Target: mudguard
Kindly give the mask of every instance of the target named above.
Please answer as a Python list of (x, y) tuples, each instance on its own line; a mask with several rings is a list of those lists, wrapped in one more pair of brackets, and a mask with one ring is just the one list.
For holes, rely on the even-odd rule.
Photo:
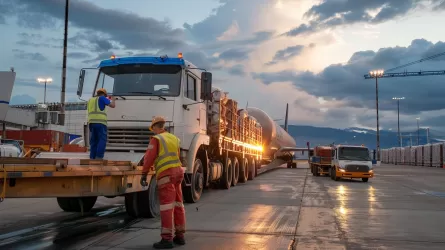
[(186, 158), (186, 168), (185, 173), (190, 174), (194, 173), (193, 172), (193, 168), (196, 155), (197, 152), (200, 146), (204, 144), (205, 145), (209, 145), (210, 139), (211, 138), (207, 135), (196, 133), (198, 134), (195, 134), (190, 145)]

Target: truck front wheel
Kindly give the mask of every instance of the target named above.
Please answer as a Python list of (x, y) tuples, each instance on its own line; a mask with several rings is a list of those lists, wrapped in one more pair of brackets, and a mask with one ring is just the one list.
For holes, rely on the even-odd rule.
[(188, 203), (196, 203), (200, 198), (202, 194), (204, 186), (204, 171), (202, 162), (200, 159), (196, 158), (194, 164), (193, 174), (191, 176), (191, 186), (185, 187), (184, 190), (184, 200)]

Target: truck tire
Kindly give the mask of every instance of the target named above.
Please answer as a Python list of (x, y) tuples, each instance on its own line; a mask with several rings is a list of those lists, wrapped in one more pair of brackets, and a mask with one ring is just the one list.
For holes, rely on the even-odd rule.
[(248, 180), (252, 180), (257, 176), (256, 163), (254, 158), (251, 158), (249, 166)]
[(160, 205), (158, 195), (157, 185), (155, 176), (153, 176), (150, 181), (149, 185), (148, 190), (137, 192), (129, 193), (125, 194), (125, 204), (126, 210), (128, 215), (135, 218), (155, 218), (160, 216)]
[(317, 165), (314, 165), (313, 175), (316, 176), (320, 176), (320, 174), (318, 170), (319, 170)]
[(231, 159), (228, 157), (225, 159), (225, 163), (223, 167), (223, 171), (222, 176), (220, 182), (221, 188), (226, 189), (230, 189), (231, 184), (233, 177), (233, 167)]
[(311, 171), (313, 175), (313, 176), (317, 176), (317, 171), (316, 173), (317, 166), (313, 164), (311, 164)]
[(199, 158), (196, 158), (194, 164), (193, 173), (191, 177), (191, 186), (184, 187), (183, 192), (184, 190), (184, 200), (188, 203), (196, 203), (200, 198), (202, 194), (204, 187), (204, 170), (202, 162)]
[(237, 157), (234, 157), (233, 160), (233, 170), (232, 181), (231, 186), (236, 186), (238, 182), (240, 173), (240, 165), (238, 160)]
[(364, 182), (368, 182), (369, 179), (367, 178), (362, 178), (363, 183)]
[(247, 182), (248, 178), (249, 168), (249, 164), (247, 158), (242, 158), (241, 163), (242, 163), (240, 169), (239, 181), (240, 183), (244, 183)]
[(83, 207), (83, 212), (89, 212), (94, 206), (97, 200), (97, 196), (92, 196), (94, 197), (58, 197), (57, 200), (59, 207), (66, 212), (82, 212), (82, 210), (81, 203)]

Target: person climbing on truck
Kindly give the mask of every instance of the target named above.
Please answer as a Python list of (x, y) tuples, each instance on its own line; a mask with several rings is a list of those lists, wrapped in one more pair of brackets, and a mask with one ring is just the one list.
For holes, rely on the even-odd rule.
[[(151, 139), (144, 157), (144, 163), (142, 172), (141, 183), (142, 186), (147, 186), (147, 175), (150, 170), (155, 170), (160, 204), (161, 222), (161, 242), (154, 243), (153, 247), (157, 249), (168, 249), (174, 247), (173, 243), (184, 246), (185, 242), (184, 236), (185, 230), (185, 211), (183, 203), (183, 197), (181, 185), (184, 177), (184, 172), (180, 158), (180, 139), (165, 130), (165, 118), (157, 116), (153, 118), (152, 123), (149, 129), (156, 134)], [(175, 230), (175, 237), (173, 237), (173, 230)]]
[(110, 101), (107, 97), (107, 91), (103, 88), (96, 90), (97, 95), (89, 99), (87, 108), (88, 112), (88, 123), (90, 135), (90, 159), (103, 159), (106, 148), (107, 138), (108, 135), (107, 130), (107, 117), (106, 106), (109, 106), (111, 108), (115, 108), (115, 99), (113, 96)]

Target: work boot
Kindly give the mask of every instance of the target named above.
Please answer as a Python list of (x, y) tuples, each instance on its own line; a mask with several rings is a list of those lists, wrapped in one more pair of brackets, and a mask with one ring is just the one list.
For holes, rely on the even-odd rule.
[(173, 240), (174, 243), (178, 245), (185, 245), (185, 239), (181, 237), (175, 236)]
[(156, 249), (170, 249), (174, 248), (173, 241), (170, 241), (163, 239), (161, 241), (153, 244), (153, 247)]

